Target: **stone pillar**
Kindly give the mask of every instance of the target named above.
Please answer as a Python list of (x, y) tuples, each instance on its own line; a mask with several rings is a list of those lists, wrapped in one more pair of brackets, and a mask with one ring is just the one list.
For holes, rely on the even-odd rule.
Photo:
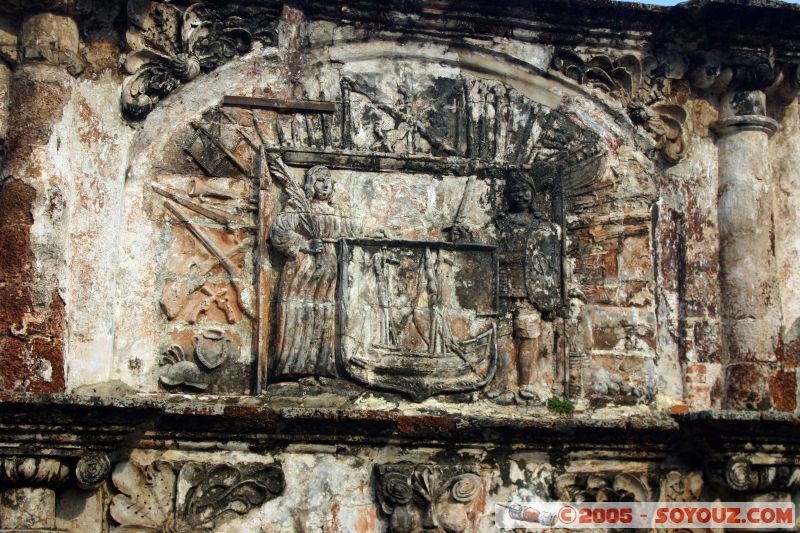
[(54, 531), (56, 524), (56, 497), (54, 489), (63, 483), (69, 477), (69, 468), (58, 459), (23, 457), (8, 457), (0, 460), (0, 483), (7, 489), (0, 493), (0, 529), (14, 531)]
[(81, 71), (79, 32), (75, 21), (70, 17), (42, 12), (22, 20), (19, 33), (18, 63), (10, 78), (10, 108), (3, 173), (0, 177), (0, 221), (4, 230), (0, 238), (0, 250), (12, 250), (0, 264), (0, 285), (14, 288), (6, 296), (0, 318), (0, 351), (5, 357), (0, 373), (0, 389), (31, 392), (60, 392), (64, 390), (64, 302), (61, 295), (68, 291), (59, 282), (66, 279), (68, 198), (69, 194), (68, 170), (59, 152), (70, 149), (59, 138), (53, 138), (53, 127), (60, 122), (75, 82), (73, 76)]
[(780, 337), (780, 308), (773, 234), (773, 199), (771, 173), (768, 156), (768, 136), (777, 129), (777, 123), (765, 115), (765, 96), (762, 91), (753, 90), (726, 93), (722, 100), (721, 118), (715, 126), (718, 136), (719, 161), (718, 220), (719, 224), (723, 343), (723, 359), (725, 370), (724, 409), (766, 410), (772, 407), (769, 385), (774, 369)]

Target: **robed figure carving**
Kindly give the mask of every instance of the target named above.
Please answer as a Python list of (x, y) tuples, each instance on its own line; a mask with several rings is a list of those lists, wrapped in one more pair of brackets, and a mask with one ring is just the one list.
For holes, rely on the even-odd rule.
[(269, 162), (273, 175), (283, 183), (287, 194), (286, 208), (276, 219), (270, 231), (271, 245), (286, 258), (278, 284), (272, 374), (277, 379), (312, 377), (333, 378), (337, 376), (335, 361), (335, 298), (338, 273), (336, 246), (337, 238), (355, 235), (357, 227), (354, 221), (342, 215), (333, 202), (334, 185), (329, 168), (315, 165), (306, 172), (303, 190), (299, 188), (280, 159)]

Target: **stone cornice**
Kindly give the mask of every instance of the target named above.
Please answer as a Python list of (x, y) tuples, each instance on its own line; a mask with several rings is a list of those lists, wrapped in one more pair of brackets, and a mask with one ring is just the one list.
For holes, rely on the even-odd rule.
[(456, 447), (555, 449), (567, 448), (608, 450), (618, 454), (629, 448), (653, 452), (675, 449), (692, 450), (696, 453), (737, 453), (780, 445), (784, 454), (800, 454), (800, 418), (788, 414), (711, 411), (681, 415), (638, 414), (625, 419), (605, 420), (589, 414), (561, 417), (546, 413), (538, 417), (506, 418), (466, 416), (421, 410), (414, 413), (369, 409), (298, 406), (269, 407), (263, 398), (223, 398), (212, 400), (194, 400), (183, 397), (151, 398), (132, 396), (119, 398), (66, 395), (33, 395), (3, 394), (0, 412), (0, 445), (18, 455), (47, 451), (57, 455), (80, 456), (87, 450), (109, 452), (131, 445), (166, 449), (178, 442), (195, 443), (206, 441), (235, 442), (254, 450), (284, 447), (290, 443), (405, 444)]
[(181, 441), (183, 448), (202, 441), (235, 442), (254, 450), (283, 447), (291, 443), (401, 444), (494, 448), (502, 447), (552, 449), (573, 446), (605, 447), (616, 452), (639, 445), (651, 450), (663, 449), (677, 434), (678, 426), (669, 415), (634, 416), (626, 419), (601, 420), (589, 414), (563, 418), (543, 411), (542, 416), (521, 418), (468, 416), (423, 410), (412, 413), (374, 409), (311, 407), (313, 400), (305, 400), (306, 406), (274, 407), (281, 402), (273, 398), (269, 407), (261, 397), (231, 397), (212, 400), (193, 400), (183, 396), (164, 399), (131, 396), (120, 398), (67, 395), (27, 395), (5, 394), (0, 397), (0, 447), (14, 446), (15, 453), (31, 453), (40, 448), (59, 454), (79, 455), (85, 450), (110, 452), (124, 445), (142, 447), (167, 448)]

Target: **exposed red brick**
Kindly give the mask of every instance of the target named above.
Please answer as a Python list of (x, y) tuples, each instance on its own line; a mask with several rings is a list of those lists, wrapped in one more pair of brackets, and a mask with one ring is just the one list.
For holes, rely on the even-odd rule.
[(776, 373), (770, 380), (770, 392), (774, 408), (780, 411), (794, 411), (797, 405), (797, 379), (795, 369), (789, 370), (782, 370)]
[(54, 290), (49, 307), (40, 311), (34, 309), (31, 287), (33, 280), (32, 264), (34, 260), (30, 239), (30, 228), (33, 222), (31, 208), (35, 198), (35, 189), (13, 178), (6, 181), (0, 189), (0, 226), (3, 230), (0, 234), (0, 247), (4, 252), (0, 257), (0, 284), (3, 288), (3, 300), (0, 306), (0, 376), (3, 390), (20, 389), (30, 392), (61, 392), (65, 391), (63, 349), (64, 327), (64, 302)]
[(800, 366), (800, 339), (796, 339), (788, 343), (783, 344), (782, 347), (778, 354), (778, 361), (786, 365), (793, 366), (793, 367)]
[[(16, 161), (23, 162), (28, 161), (31, 147), (39, 145), (45, 145), (50, 137), (52, 125), (59, 121), (61, 117), (69, 96), (69, 89), (57, 83), (46, 83), (30, 79), (21, 74), (15, 78), (11, 90), (11, 100), (13, 108), (18, 111), (10, 114), (6, 150), (6, 158), (9, 163)], [(41, 105), (44, 101), (48, 105)]]

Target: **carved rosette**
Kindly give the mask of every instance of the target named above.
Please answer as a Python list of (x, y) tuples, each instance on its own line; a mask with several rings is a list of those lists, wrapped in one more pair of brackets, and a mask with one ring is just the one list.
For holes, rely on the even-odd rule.
[[(158, 102), (182, 84), (195, 78), (202, 72), (211, 71), (238, 55), (250, 51), (255, 39), (272, 44), (276, 39), (273, 21), (267, 20), (268, 31), (258, 25), (265, 22), (265, 13), (236, 12), (236, 6), (196, 3), (184, 9), (168, 3), (131, 0), (128, 5), (128, 16), (131, 26), (127, 35), (129, 47), (133, 50), (125, 59), (125, 69), (131, 76), (124, 82), (121, 100), (123, 112), (132, 119), (140, 119), (146, 116)], [(270, 12), (266, 18), (275, 18)]]
[(80, 458), (75, 468), (75, 476), (78, 487), (85, 490), (94, 490), (101, 486), (106, 479), (110, 471), (111, 465), (110, 461), (107, 455), (99, 452), (90, 452)]
[(112, 475), (113, 485), (121, 492), (114, 496), (110, 508), (111, 517), (121, 526), (112, 530), (120, 532), (133, 530), (176, 533), (213, 531), (220, 520), (237, 515), (243, 515), (282, 493), (285, 485), (282, 469), (279, 465), (255, 463), (229, 464), (209, 464), (190, 462), (180, 464), (163, 461), (157, 461), (145, 466), (126, 461), (116, 466)]

